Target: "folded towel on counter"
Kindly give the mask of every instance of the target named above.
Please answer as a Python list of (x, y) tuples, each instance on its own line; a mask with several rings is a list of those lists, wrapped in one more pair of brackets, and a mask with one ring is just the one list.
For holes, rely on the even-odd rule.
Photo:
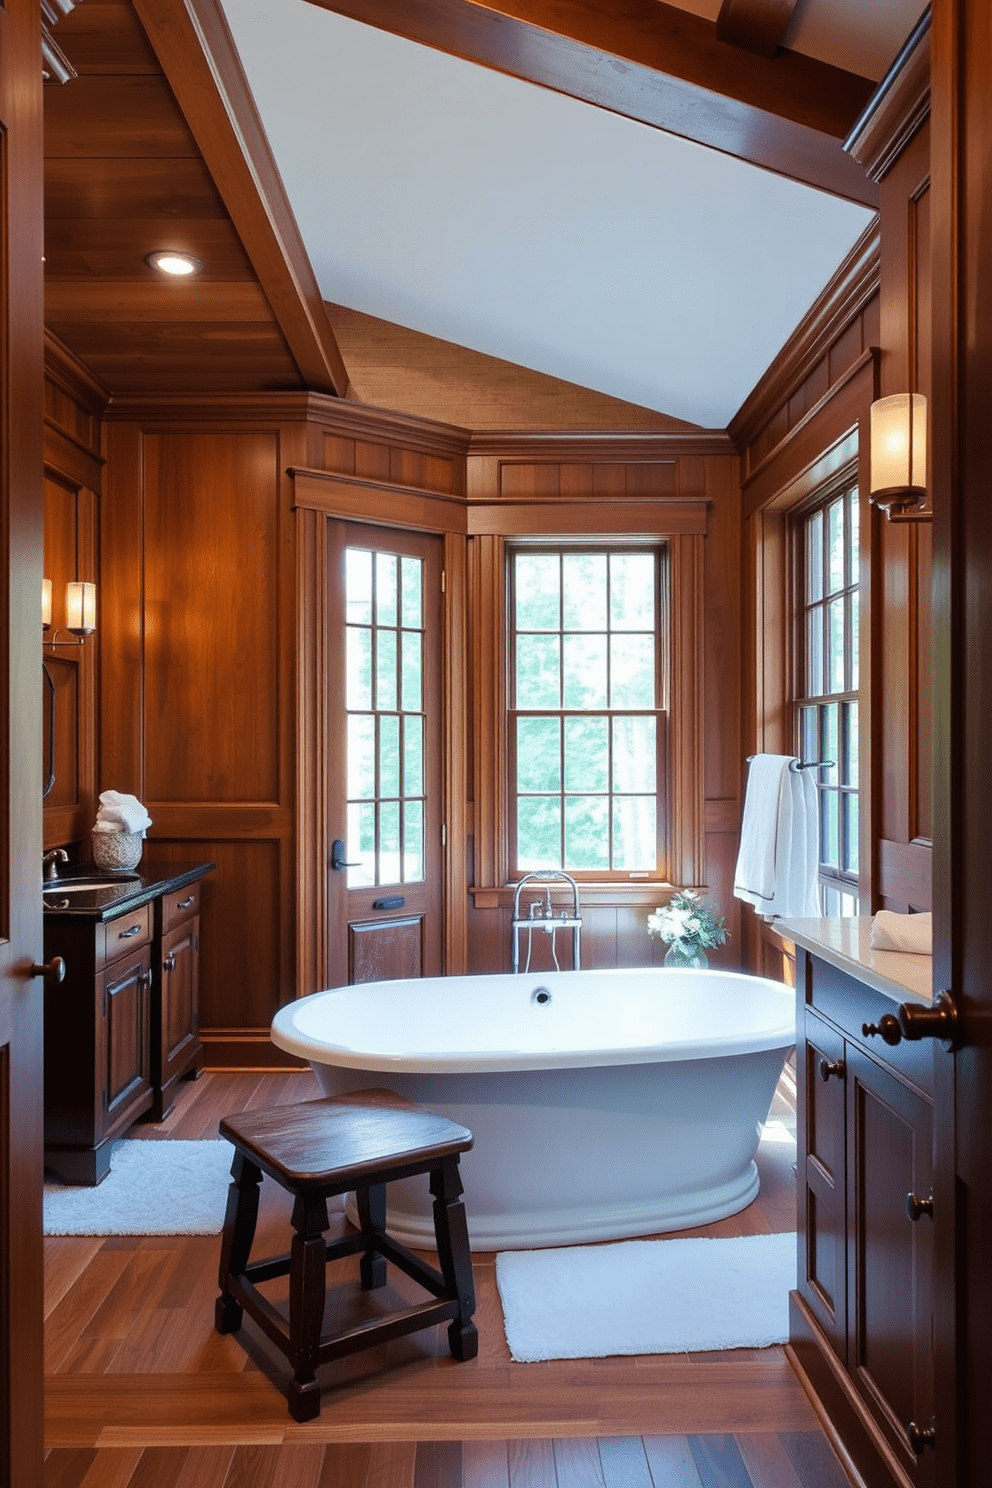
[(819, 916), (819, 817), (816, 785), (810, 771), (793, 769), (795, 756), (760, 754), (753, 757), (748, 773), (740, 845), (734, 883), (734, 896), (752, 904), (764, 918)]
[(100, 832), (123, 832), (144, 834), (153, 823), (143, 804), (133, 795), (109, 790), (101, 793), (94, 830)]
[(932, 955), (932, 913), (906, 914), (883, 910), (874, 915), (871, 922), (870, 945), (872, 949), (901, 951), (928, 955)]

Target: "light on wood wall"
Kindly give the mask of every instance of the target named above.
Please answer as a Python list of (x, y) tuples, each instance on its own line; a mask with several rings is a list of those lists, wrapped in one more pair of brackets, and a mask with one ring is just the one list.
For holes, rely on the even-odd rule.
[[(65, 610), (65, 629), (78, 638), (76, 642), (58, 640), (59, 629), (54, 639), (46, 639), (45, 644), (55, 646), (82, 644), (83, 639), (96, 631), (96, 583), (83, 581), (69, 581), (66, 587)], [(52, 580), (43, 579), (42, 600), (42, 629), (47, 632), (52, 626)]]
[(870, 410), (870, 500), (885, 511), (890, 520), (929, 520), (933, 513), (927, 507), (927, 412), (925, 395), (905, 392), (874, 401)]

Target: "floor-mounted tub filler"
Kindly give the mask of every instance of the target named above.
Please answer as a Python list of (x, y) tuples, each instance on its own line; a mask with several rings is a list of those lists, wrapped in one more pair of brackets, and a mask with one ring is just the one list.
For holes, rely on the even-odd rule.
[[(644, 969), (434, 978), (361, 984), (319, 992), (281, 1008), (272, 1023), (272, 1038), (279, 1047), (309, 1061), (327, 1095), (374, 1086), (390, 1088), (471, 1128), (477, 1140), (462, 1162), (470, 1236), (476, 1250), (546, 1246), (659, 1233), (707, 1224), (743, 1209), (759, 1192), (755, 1153), (784, 1062), (795, 1040), (794, 991), (781, 982), (718, 970)], [(409, 1245), (430, 1245), (433, 1229), (427, 1186), (413, 1178), (389, 1185), (389, 1225), (396, 1238)]]

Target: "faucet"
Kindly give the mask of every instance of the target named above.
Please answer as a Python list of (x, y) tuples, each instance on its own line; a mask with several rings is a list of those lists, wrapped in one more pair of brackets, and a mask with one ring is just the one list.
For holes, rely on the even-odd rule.
[(64, 848), (55, 848), (44, 854), (42, 860), (44, 872), (43, 876), (46, 882), (58, 882), (58, 862), (68, 863), (68, 854)]
[[(516, 885), (511, 923), (512, 937), (512, 969), (514, 973), (520, 972), (520, 933), (525, 929), (528, 937), (525, 971), (529, 970), (533, 930), (542, 928), (551, 938), (551, 952), (555, 967), (559, 969), (555, 946), (556, 929), (571, 928), (573, 944), (573, 968), (580, 970), (580, 941), (582, 921), (579, 909), (578, 885), (570, 875), (560, 870), (535, 870), (524, 875)], [(571, 911), (563, 908), (556, 916), (552, 903), (552, 884), (565, 885), (571, 888)], [(535, 886), (544, 888), (544, 903), (539, 899), (529, 901), (527, 915), (521, 914), (521, 892)]]

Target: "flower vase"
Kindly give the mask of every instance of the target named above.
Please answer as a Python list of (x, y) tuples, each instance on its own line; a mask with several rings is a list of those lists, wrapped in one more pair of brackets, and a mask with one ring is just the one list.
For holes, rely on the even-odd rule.
[(709, 964), (704, 950), (698, 946), (684, 948), (673, 942), (669, 947), (663, 959), (664, 967), (699, 969), (706, 969)]

